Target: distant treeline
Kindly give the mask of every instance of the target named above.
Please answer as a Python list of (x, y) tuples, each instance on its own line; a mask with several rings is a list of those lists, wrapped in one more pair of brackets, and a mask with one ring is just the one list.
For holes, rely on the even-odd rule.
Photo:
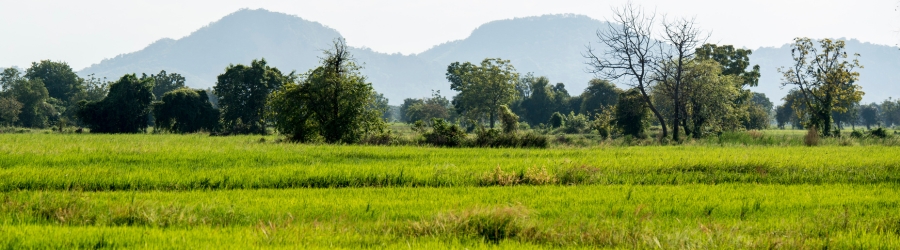
[[(96, 133), (139, 133), (152, 126), (156, 132), (189, 133), (204, 131), (216, 135), (243, 134), (266, 134), (274, 130), (290, 141), (304, 142), (355, 143), (362, 141), (390, 141), (393, 135), (384, 123), (394, 121), (410, 123), (427, 143), (446, 146), (469, 145), (503, 146), (502, 140), (518, 145), (542, 145), (541, 133), (596, 133), (603, 137), (630, 136), (645, 139), (651, 126), (660, 140), (682, 140), (682, 136), (698, 138), (730, 131), (765, 129), (774, 123), (777, 127), (814, 128), (824, 136), (836, 135), (835, 130), (847, 125), (890, 126), (900, 123), (900, 102), (887, 100), (880, 104), (861, 105), (862, 88), (854, 83), (859, 79), (857, 55), (847, 52), (842, 41), (797, 38), (792, 46), (794, 64), (781, 69), (783, 86), (794, 88), (777, 108), (764, 94), (751, 92), (748, 88), (759, 84), (759, 66), (749, 64), (750, 51), (727, 45), (705, 44), (703, 32), (689, 19), (665, 19), (662, 36), (652, 31), (656, 24), (634, 20), (650, 20), (647, 14), (627, 4), (606, 29), (596, 35), (608, 49), (601, 51), (588, 48), (584, 56), (596, 78), (579, 94), (570, 94), (563, 83), (552, 84), (550, 79), (530, 73), (520, 74), (509, 60), (488, 58), (479, 63), (455, 62), (448, 65), (445, 76), (456, 95), (449, 98), (436, 91), (429, 97), (405, 99), (400, 107), (391, 107), (384, 96), (374, 91), (342, 39), (335, 40), (333, 48), (326, 51), (318, 66), (303, 73), (286, 73), (268, 65), (264, 59), (254, 60), (248, 65), (230, 65), (217, 78), (215, 87), (206, 90), (188, 89), (181, 75), (164, 71), (149, 75), (128, 74), (115, 81), (78, 77), (66, 63), (47, 61), (35, 62), (24, 72), (14, 68), (5, 69), (0, 76), (0, 123), (6, 126), (64, 129), (85, 127)], [(466, 134), (475, 132), (477, 142), (465, 143)], [(622, 90), (611, 82), (617, 80), (630, 88)]]

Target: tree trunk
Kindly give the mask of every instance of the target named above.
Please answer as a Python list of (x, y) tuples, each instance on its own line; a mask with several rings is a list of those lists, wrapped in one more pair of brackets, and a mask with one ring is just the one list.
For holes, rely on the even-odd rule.
[(642, 88), (638, 88), (643, 96), (646, 104), (651, 110), (651, 112), (655, 115), (659, 122), (661, 127), (662, 133), (662, 138), (666, 138), (668, 136), (667, 127), (665, 121), (663, 117), (655, 107), (652, 103), (651, 99), (649, 97), (646, 93), (646, 91)]
[(495, 116), (494, 112), (490, 112), (489, 119), (490, 123), (490, 127), (492, 130), (495, 126)]

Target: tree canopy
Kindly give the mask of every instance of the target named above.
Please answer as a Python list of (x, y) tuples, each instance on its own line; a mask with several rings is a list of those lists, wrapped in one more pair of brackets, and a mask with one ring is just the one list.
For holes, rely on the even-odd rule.
[(251, 61), (250, 66), (240, 64), (227, 66), (225, 72), (217, 77), (217, 82), (214, 88), (215, 95), (218, 96), (218, 105), (221, 110), (221, 117), (223, 129), (229, 133), (240, 133), (267, 134), (265, 117), (266, 105), (270, 93), (291, 80), (292, 75), (283, 75), (277, 68), (268, 66), (265, 59)]
[(178, 133), (190, 133), (202, 130), (208, 131), (212, 131), (217, 128), (219, 116), (219, 111), (211, 106), (206, 90), (197, 90), (186, 88), (182, 88), (167, 92), (161, 97), (160, 101), (154, 102), (152, 106), (156, 130)]
[(446, 77), (451, 83), (451, 89), (459, 91), (459, 95), (455, 96), (455, 101), (459, 104), (460, 108), (466, 112), (470, 119), (479, 120), (487, 116), (491, 128), (493, 128), (501, 105), (507, 105), (517, 97), (518, 92), (516, 88), (519, 76), (510, 62), (499, 58), (487, 58), (482, 61), (480, 65), (476, 65), (469, 62), (462, 63), (456, 62), (450, 64), (447, 70)]
[(146, 131), (151, 102), (153, 101), (152, 87), (154, 83), (152, 78), (142, 79), (138, 79), (135, 74), (129, 74), (124, 76), (110, 85), (109, 93), (106, 97), (99, 101), (83, 101), (79, 102), (79, 110), (77, 114), (80, 119), (89, 127), (92, 133), (136, 133)]

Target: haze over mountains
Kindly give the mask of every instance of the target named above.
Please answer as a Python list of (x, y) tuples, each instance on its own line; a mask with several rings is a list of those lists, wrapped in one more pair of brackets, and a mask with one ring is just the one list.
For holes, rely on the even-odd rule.
[[(386, 54), (363, 48), (354, 48), (352, 52), (358, 62), (364, 64), (363, 70), (376, 90), (388, 97), (393, 105), (401, 103), (404, 98), (429, 96), (432, 90), (440, 90), (444, 95), (453, 96), (444, 75), (447, 65), (456, 61), (470, 61), (476, 64), (486, 57), (498, 57), (510, 60), (520, 73), (532, 72), (536, 75), (549, 77), (552, 83), (563, 82), (571, 94), (579, 94), (593, 76), (585, 71), (585, 60), (582, 56), (587, 44), (597, 47), (596, 29), (607, 27), (605, 22), (578, 15), (546, 15), (538, 17), (520, 18), (490, 22), (478, 28), (466, 39), (444, 43), (416, 55)], [(203, 88), (212, 86), (228, 64), (249, 64), (252, 59), (264, 58), (272, 65), (285, 72), (293, 70), (303, 73), (316, 66), (322, 51), (330, 47), (333, 39), (341, 36), (339, 32), (318, 23), (304, 20), (299, 17), (263, 10), (248, 10), (244, 9), (231, 14), (178, 40), (162, 39), (139, 51), (104, 60), (80, 71), (82, 77), (89, 74), (114, 80), (126, 73), (155, 73), (163, 70), (182, 74), (190, 87)], [(849, 40), (848, 51), (862, 54), (860, 61), (867, 68), (859, 70), (862, 75), (860, 83), (866, 93), (864, 102), (881, 101), (890, 96), (900, 96), (900, 51), (895, 47), (870, 44)], [(780, 89), (778, 67), (791, 65), (790, 47), (786, 45), (779, 48), (762, 48), (754, 51), (750, 62), (762, 66), (760, 85), (754, 91), (766, 93), (775, 103), (788, 91)]]

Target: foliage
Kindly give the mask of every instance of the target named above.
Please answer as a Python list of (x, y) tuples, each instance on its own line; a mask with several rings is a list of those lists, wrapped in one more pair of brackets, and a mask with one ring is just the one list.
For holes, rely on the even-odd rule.
[(165, 93), (159, 101), (152, 104), (152, 109), (155, 121), (155, 129), (161, 131), (167, 131), (177, 133), (193, 133), (201, 130), (210, 131), (214, 131), (218, 126), (219, 111), (210, 104), (209, 99), (205, 90), (197, 90), (186, 88), (182, 88)]
[(50, 126), (49, 121), (58, 114), (52, 105), (47, 103), (50, 99), (47, 88), (45, 88), (43, 82), (39, 79), (31, 79), (19, 78), (14, 81), (10, 87), (9, 94), (15, 98), (21, 105), (21, 111), (18, 115), (18, 121), (17, 125), (32, 128), (44, 128)]
[(4, 126), (13, 126), (18, 120), (19, 116), (22, 111), (23, 105), (14, 98), (12, 97), (6, 97), (0, 96), (0, 123)]
[(593, 120), (590, 125), (591, 125), (590, 129), (596, 131), (604, 139), (609, 138), (615, 131), (615, 127), (616, 123), (615, 118), (615, 106), (610, 107), (602, 107), (600, 112), (595, 114)]
[(582, 101), (579, 111), (583, 114), (596, 114), (602, 112), (602, 107), (609, 107), (613, 106), (617, 103), (619, 95), (622, 91), (609, 81), (594, 78), (590, 81), (587, 87), (581, 95)]
[(485, 129), (484, 127), (480, 127), (476, 132), (476, 139), (472, 142), (474, 146), (481, 147), (504, 148), (545, 148), (549, 145), (549, 141), (546, 136), (532, 132), (526, 133), (502, 133), (501, 131), (493, 129)]
[(589, 130), (591, 125), (590, 120), (587, 115), (579, 114), (575, 114), (574, 112), (570, 112), (565, 119), (564, 129), (563, 129), (565, 133), (574, 134), (578, 134), (583, 133)]
[(496, 115), (501, 105), (509, 104), (518, 97), (516, 88), (519, 77), (509, 60), (503, 60), (499, 58), (486, 58), (478, 65), (467, 62), (461, 64), (457, 62), (451, 63), (447, 69), (446, 77), (451, 83), (451, 89), (460, 92), (453, 100), (459, 105), (458, 110), (466, 113), (470, 120), (480, 120), (487, 116), (491, 128), (495, 126)]
[(864, 93), (859, 85), (855, 84), (859, 79), (859, 73), (853, 70), (863, 67), (856, 58), (860, 56), (855, 53), (853, 61), (848, 61), (849, 56), (845, 49), (845, 42), (841, 40), (834, 41), (830, 39), (823, 39), (818, 42), (820, 48), (816, 48), (813, 41), (808, 38), (796, 38), (792, 48), (792, 56), (795, 64), (787, 69), (782, 68), (778, 70), (783, 74), (782, 81), (782, 86), (793, 86), (800, 91), (799, 102), (794, 102), (795, 110), (800, 109), (796, 106), (801, 103), (808, 109), (809, 125), (814, 125), (820, 128), (823, 136), (831, 136), (832, 112), (845, 112), (847, 108), (860, 101)]
[(870, 136), (880, 138), (884, 138), (888, 137), (888, 135), (885, 129), (880, 127), (873, 130), (870, 130), (869, 133)]
[(153, 96), (152, 92), (153, 84), (153, 79), (146, 79), (140, 80), (133, 74), (123, 75), (118, 81), (111, 84), (109, 88), (109, 93), (106, 97), (99, 101), (83, 101), (79, 102), (79, 109), (77, 116), (90, 128), (92, 133), (134, 133), (146, 131), (148, 117)]
[(811, 125), (813, 126), (808, 126), (808, 130), (806, 135), (804, 137), (804, 144), (807, 146), (816, 146), (818, 145), (820, 141), (819, 134), (815, 125)]
[(49, 60), (43, 60), (39, 62), (33, 62), (30, 68), (26, 69), (25, 78), (33, 80), (41, 80), (47, 89), (49, 97), (66, 102), (68, 102), (78, 93), (84, 90), (83, 82), (66, 62), (53, 62)]
[(566, 117), (558, 112), (554, 112), (550, 117), (547, 124), (551, 128), (560, 128), (564, 126), (566, 121), (565, 122)]
[(151, 74), (149, 77), (145, 74), (142, 75), (141, 79), (148, 78), (153, 78), (155, 83), (153, 89), (154, 98), (157, 100), (161, 99), (165, 93), (178, 89), (185, 88), (185, 78), (177, 73), (168, 73), (164, 70), (162, 70), (157, 74)]
[(731, 75), (736, 76), (742, 79), (741, 86), (752, 87), (757, 87), (760, 75), (760, 69), (759, 65), (754, 65), (750, 71), (746, 70), (750, 66), (749, 57), (753, 52), (748, 49), (736, 49), (731, 45), (725, 45), (721, 46), (714, 44), (705, 44), (696, 49), (696, 58), (700, 60), (712, 60), (717, 62), (721, 67), (721, 73), (724, 75)]
[(647, 127), (646, 119), (648, 115), (648, 111), (642, 95), (637, 89), (630, 89), (620, 94), (615, 111), (615, 115), (616, 127), (625, 135), (630, 135), (637, 138), (642, 138), (646, 137), (645, 130)]
[(271, 102), (277, 130), (293, 141), (306, 142), (321, 137), (326, 143), (356, 143), (366, 134), (383, 131), (382, 110), (370, 107), (376, 102), (376, 94), (364, 76), (359, 72), (360, 68), (350, 54), (344, 40), (336, 39), (332, 50), (325, 51), (320, 66), (307, 72), (298, 84), (285, 84), (272, 98)]
[(522, 100), (521, 105), (523, 112), (522, 114), (525, 121), (533, 125), (544, 123), (554, 112), (558, 112), (560, 106), (563, 101), (563, 97), (557, 94), (553, 89), (547, 77), (534, 77), (529, 75), (521, 80), (529, 85), (530, 94)]
[(224, 73), (219, 75), (213, 92), (218, 98), (218, 105), (221, 111), (222, 129), (228, 133), (249, 134), (267, 134), (265, 116), (267, 99), (273, 91), (291, 80), (292, 75), (285, 76), (277, 68), (268, 66), (265, 59), (251, 61), (250, 67), (240, 64), (227, 66)]
[(430, 121), (435, 118), (450, 120), (452, 113), (452, 107), (450, 101), (446, 98), (440, 95), (440, 91), (433, 91), (430, 98), (415, 99), (411, 98), (406, 98), (400, 108), (406, 123), (413, 123), (417, 121)]
[(423, 135), (426, 143), (436, 146), (445, 147), (454, 147), (461, 146), (466, 138), (466, 133), (456, 124), (451, 123), (439, 118), (432, 118), (431, 126), (432, 130), (424, 133)]
[(502, 128), (504, 133), (515, 133), (518, 129), (518, 123), (519, 117), (515, 114), (505, 105), (501, 105), (499, 109), (499, 115), (501, 122)]
[(757, 105), (750, 105), (748, 108), (748, 115), (749, 119), (744, 122), (744, 127), (749, 130), (754, 129), (764, 129), (768, 127), (770, 122), (769, 119), (769, 114), (764, 108)]

